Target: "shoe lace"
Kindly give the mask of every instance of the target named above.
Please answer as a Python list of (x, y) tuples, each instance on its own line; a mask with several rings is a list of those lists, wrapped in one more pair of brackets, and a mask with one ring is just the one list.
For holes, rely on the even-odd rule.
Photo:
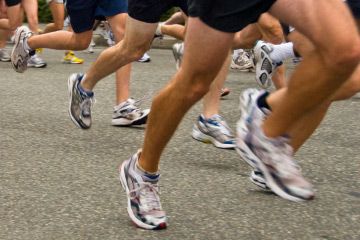
[(132, 196), (131, 199), (133, 199), (139, 196), (140, 205), (143, 211), (147, 212), (153, 210), (161, 210), (161, 207), (159, 195), (159, 187), (157, 184), (148, 182), (142, 182), (138, 187), (130, 191), (130, 196)]
[(216, 115), (210, 119), (215, 122), (216, 122), (218, 127), (219, 127), (220, 132), (230, 137), (234, 137), (233, 136), (232, 132), (230, 128), (227, 124), (225, 120), (220, 116), (218, 115)]
[(279, 137), (275, 143), (274, 154), (278, 157), (274, 158), (274, 162), (276, 163), (279, 173), (285, 177), (287, 176), (294, 175), (298, 175), (301, 173), (301, 169), (297, 162), (293, 159), (293, 150), (289, 143), (289, 139), (285, 137)]
[(96, 101), (94, 97), (82, 96), (82, 100), (83, 100), (80, 104), (80, 108), (83, 116), (90, 116), (91, 114), (91, 108), (92, 106)]

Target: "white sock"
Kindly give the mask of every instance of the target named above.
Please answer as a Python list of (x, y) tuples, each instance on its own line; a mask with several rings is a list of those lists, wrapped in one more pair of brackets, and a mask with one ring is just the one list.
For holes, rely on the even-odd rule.
[(280, 63), (285, 60), (289, 58), (295, 57), (295, 55), (292, 42), (287, 42), (289, 43), (285, 43), (277, 45), (272, 45), (273, 49), (273, 50), (270, 54), (270, 58), (276, 63)]
[(28, 40), (26, 39), (24, 42), (24, 49), (28, 52), (34, 51), (34, 50), (30, 48), (28, 44)]
[(161, 28), (164, 23), (165, 22), (159, 22), (156, 30), (155, 34), (160, 36), (163, 35), (161, 29)]

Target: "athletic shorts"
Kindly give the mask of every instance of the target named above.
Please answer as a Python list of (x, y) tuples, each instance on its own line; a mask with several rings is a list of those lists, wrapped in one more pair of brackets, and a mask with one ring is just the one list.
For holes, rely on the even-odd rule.
[(354, 17), (359, 19), (360, 17), (360, 0), (347, 0), (347, 4), (348, 4), (354, 16)]
[(64, 4), (64, 1), (62, 0), (46, 0), (46, 3), (49, 4), (52, 2), (54, 2), (60, 4)]
[(205, 23), (211, 27), (220, 31), (227, 32), (238, 32), (249, 24), (256, 22), (261, 14), (268, 11), (273, 4), (277, 0), (189, 0), (189, 16), (194, 17), (198, 17)]
[(17, 5), (21, 3), (21, 0), (5, 0), (6, 5), (9, 7)]
[(71, 25), (75, 33), (79, 33), (87, 31), (92, 30), (95, 20), (100, 17), (110, 17), (119, 14), (123, 13), (127, 13), (127, 0), (66, 0), (66, 8), (70, 18)]
[(187, 15), (188, 9), (187, 0), (128, 0), (128, 12), (129, 16), (137, 20), (148, 23), (158, 23), (163, 13), (172, 8), (173, 7), (180, 7), (183, 12)]

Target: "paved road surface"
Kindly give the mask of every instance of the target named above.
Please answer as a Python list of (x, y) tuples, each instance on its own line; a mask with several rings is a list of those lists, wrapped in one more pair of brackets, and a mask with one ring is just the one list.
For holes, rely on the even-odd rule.
[[(335, 104), (322, 126), (297, 155), (304, 173), (316, 186), (317, 194), (315, 201), (301, 204), (289, 202), (259, 190), (248, 181), (249, 168), (234, 151), (222, 150), (193, 140), (190, 135), (192, 125), (202, 106), (198, 103), (187, 115), (166, 150), (161, 164), (162, 174), (162, 203), (169, 216), (169, 227), (166, 231), (154, 232), (140, 230), (133, 227), (127, 215), (125, 196), (118, 181), (117, 166), (141, 146), (144, 129), (115, 128), (110, 125), (114, 96), (114, 76), (109, 77), (96, 87), (97, 102), (93, 109), (94, 124), (91, 130), (84, 131), (77, 128), (68, 118), (67, 77), (71, 73), (85, 70), (97, 55), (78, 54), (86, 59), (84, 66), (64, 65), (59, 62), (63, 52), (46, 50), (43, 55), (49, 66), (44, 69), (30, 69), (24, 74), (15, 73), (7, 63), (0, 63), (0, 105), (1, 109), (0, 130), (0, 240), (32, 239), (56, 240), (89, 239), (140, 239), (215, 239), (264, 239), (345, 240), (360, 239), (360, 113), (360, 98)], [(134, 97), (139, 98), (146, 94), (155, 92), (163, 86), (175, 71), (172, 55), (169, 50), (151, 50), (150, 54), (152, 58), (152, 63), (134, 63), (131, 87)], [(243, 88), (256, 86), (253, 80), (253, 74), (232, 72), (228, 79), (227, 86), (232, 89), (232, 94), (222, 101), (222, 114), (233, 128), (239, 116), (238, 107), (238, 95)], [(149, 100), (143, 107), (151, 105)]]

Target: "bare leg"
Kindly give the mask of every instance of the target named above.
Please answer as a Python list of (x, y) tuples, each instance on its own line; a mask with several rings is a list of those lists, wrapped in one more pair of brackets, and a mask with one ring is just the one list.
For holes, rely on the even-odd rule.
[(22, 13), (21, 6), (22, 5), (18, 4), (17, 5), (9, 7), (7, 7), (7, 13), (8, 19), (1, 19), (0, 22), (0, 28), (7, 30), (13, 31), (17, 29), (16, 28), (22, 24)]
[(167, 25), (163, 24), (162, 26), (161, 24), (161, 30), (162, 34), (171, 36), (175, 38), (180, 40), (184, 40), (185, 32), (185, 27), (183, 25), (175, 24), (171, 25)]
[(45, 48), (61, 50), (69, 50), (67, 49), (76, 50), (83, 50), (87, 48), (91, 40), (92, 36), (92, 30), (81, 33), (77, 33), (65, 31), (59, 31), (38, 35), (31, 36), (28, 40), (28, 44), (30, 48), (34, 49), (41, 48)]
[[(131, 64), (129, 63), (116, 71), (116, 105), (117, 105), (125, 101), (129, 98), (129, 86), (131, 70)], [(127, 15), (128, 14), (119, 14), (112, 17), (109, 17), (108, 20), (109, 22), (115, 37), (115, 41), (116, 43), (120, 42), (123, 38), (125, 33), (125, 26)]]
[(54, 1), (51, 1), (49, 5), (52, 14), (53, 20), (55, 22), (47, 24), (44, 30), (44, 33), (46, 33), (61, 30), (63, 29), (64, 15), (64, 4), (60, 4)]
[[(273, 6), (270, 11), (273, 15), (290, 24), (298, 30), (308, 36), (317, 48), (312, 54), (304, 57), (304, 61), (298, 66), (290, 80), (287, 88), (280, 104), (264, 122), (263, 129), (266, 135), (270, 137), (275, 137), (283, 134), (289, 131), (296, 122), (301, 119), (303, 115), (311, 111), (324, 102), (342, 85), (351, 74), (358, 63), (360, 54), (359, 43), (359, 37), (357, 33), (353, 19), (348, 10), (341, 1), (333, 0), (313, 0), (309, 1), (293, 0), (278, 0)], [(333, 17), (328, 18), (329, 14)]]
[[(189, 18), (189, 23), (185, 43), (185, 47), (184, 60), (182, 66), (172, 79), (170, 83), (154, 98), (146, 130), (143, 150), (139, 162), (140, 167), (149, 172), (157, 172), (161, 153), (176, 129), (183, 116), (190, 108), (194, 104), (204, 96), (209, 89), (211, 83), (215, 78), (228, 55), (230, 45), (233, 39), (233, 34), (224, 33), (214, 30), (203, 23), (197, 18)], [(213, 47), (213, 42), (217, 42), (217, 48)]]
[[(358, 66), (355, 71), (351, 76), (349, 80), (344, 83), (341, 88), (337, 91), (333, 97), (318, 107), (302, 117), (288, 132), (291, 137), (291, 144), (295, 153), (312, 134), (321, 122), (323, 119), (332, 101), (343, 100), (348, 98), (360, 91), (360, 66)], [(305, 37), (301, 34), (294, 30), (289, 36), (289, 40), (293, 42), (297, 46), (296, 50), (303, 56), (307, 55), (313, 51), (314, 47), (312, 43)], [(285, 91), (284, 89), (273, 94), (268, 98), (268, 102), (273, 110), (275, 109), (281, 101), (281, 96)]]
[(228, 72), (231, 60), (230, 55), (226, 58), (226, 59), (222, 66), (222, 67), (215, 79), (211, 84), (209, 92), (204, 96), (203, 101), (203, 114), (205, 118), (209, 118), (215, 114), (219, 114), (221, 89), (223, 88)]
[(23, 0), (22, 2), (22, 6), (24, 9), (28, 21), (29, 27), (32, 32), (37, 34), (39, 29), (38, 22), (38, 4), (37, 0)]
[(175, 13), (163, 24), (168, 25), (179, 24), (183, 24), (185, 23), (185, 19), (184, 14), (182, 11), (179, 11)]
[(107, 49), (100, 54), (98, 58), (88, 71), (87, 71), (85, 79), (81, 83), (85, 89), (92, 90), (98, 81), (110, 74), (114, 72), (121, 67), (134, 61), (139, 59), (149, 48), (155, 32), (157, 24), (153, 24), (141, 22), (130, 17), (127, 17), (127, 21), (126, 26), (124, 39), (114, 46)]

